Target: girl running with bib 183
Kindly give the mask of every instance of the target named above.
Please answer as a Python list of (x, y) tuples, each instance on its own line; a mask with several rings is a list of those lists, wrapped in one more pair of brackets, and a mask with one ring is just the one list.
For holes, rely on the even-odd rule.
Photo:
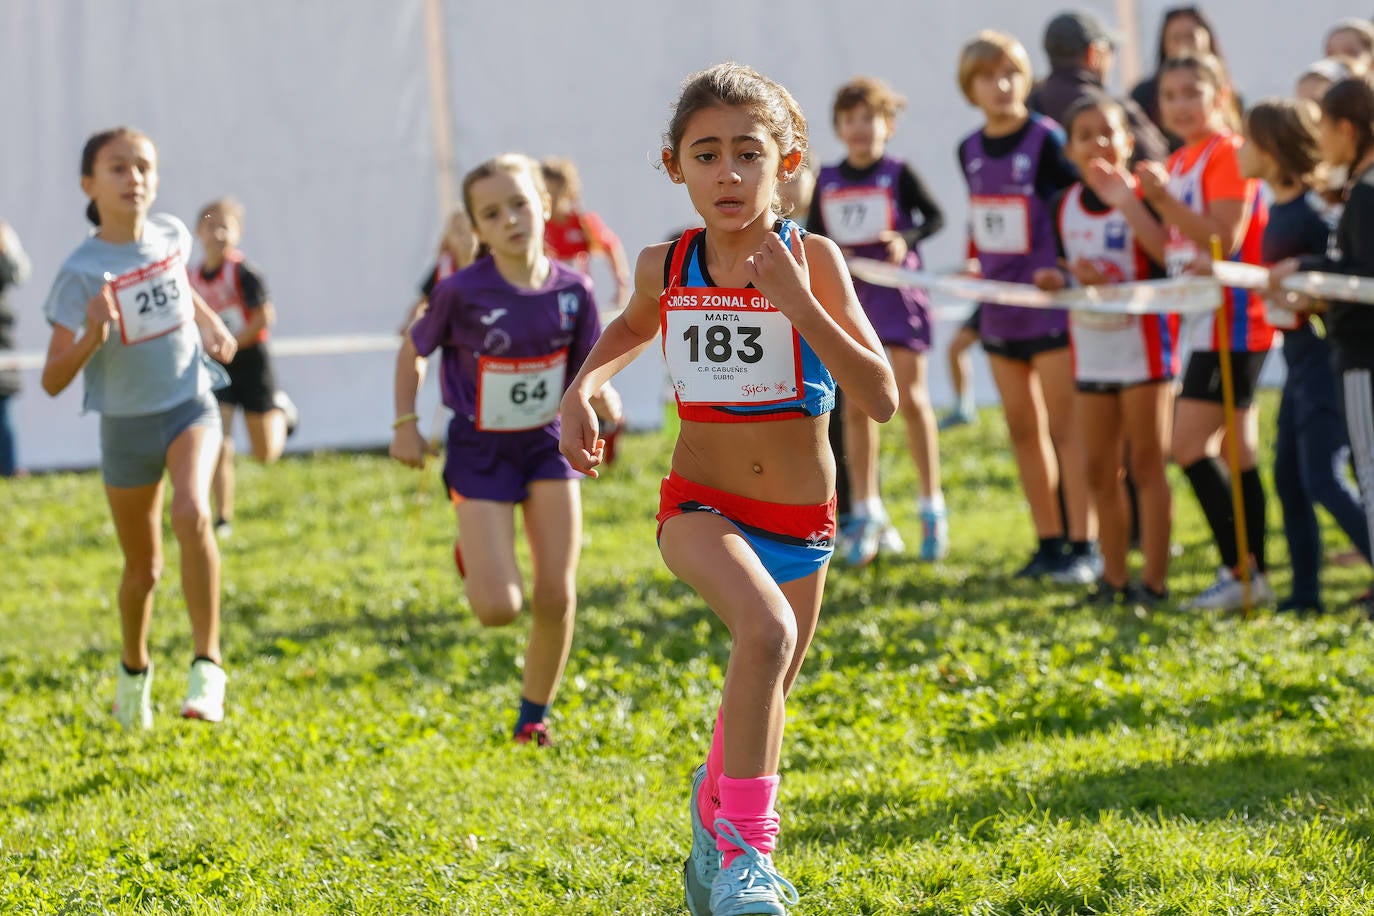
[(427, 356), (440, 348), (442, 402), (455, 412), (449, 426), (444, 478), (457, 511), (459, 568), (473, 612), (485, 627), (513, 624), (522, 608), (523, 583), (515, 552), (515, 505), (522, 506), (533, 565), (532, 622), (514, 738), (519, 743), (548, 744), (544, 720), (562, 676), (571, 646), (576, 602), (575, 575), (581, 540), (580, 476), (559, 453), (558, 398), (596, 340), (601, 327), (589, 279), (550, 260), (544, 253), (543, 224), (549, 205), (537, 162), (523, 155), (506, 154), (487, 161), (465, 176), (461, 191), (477, 235), (490, 252), (435, 285), (428, 306), (409, 328), (398, 356), (395, 385), (396, 418), (390, 455), (406, 465), (422, 469), (429, 448), (419, 431), (415, 403)]
[(692, 76), (685, 84), (665, 139), (662, 160), (672, 181), (684, 184), (706, 227), (644, 250), (637, 261), (634, 291), (624, 312), (611, 323), (564, 397), (562, 449), (575, 468), (594, 475), (601, 460), (590, 397), (661, 332), (681, 423), (670, 474), (661, 487), (658, 542), (668, 568), (698, 592), (731, 632), (732, 648), (710, 753), (694, 774), (690, 804), (692, 852), (684, 867), (687, 905), (695, 916), (785, 912), (784, 901), (795, 902), (795, 890), (776, 871), (771, 857), (779, 827), (776, 803), (786, 695), (793, 684), (817, 625), (825, 573), (833, 550), (835, 468), (827, 440), (827, 413), (833, 408), (835, 383), (870, 417), (885, 422), (896, 411), (896, 386), (880, 342), (859, 304), (837, 245), (777, 217), (776, 187), (801, 167), (806, 145), (806, 121), (786, 89), (742, 64), (721, 64)]
[(123, 646), (114, 706), (115, 717), (127, 729), (149, 728), (152, 723), (151, 693), (153, 666), (147, 649), (155, 586), (161, 574), (163, 473), (169, 470), (172, 481), (172, 526), (180, 546), (181, 584), (190, 618), (194, 648), (189, 688), (180, 712), (185, 717), (219, 722), (224, 716), (225, 677), (220, 653), (220, 559), (211, 524), (208, 490), (221, 443), (220, 414), (211, 390), (227, 381), (222, 369), (205, 358), (206, 354), (227, 363), (236, 355), (235, 337), (190, 286), (186, 266), (192, 243), (189, 230), (173, 216), (148, 212), (158, 190), (157, 151), (148, 136), (127, 127), (92, 135), (81, 154), (82, 190), (92, 199), (86, 215), (98, 228), (67, 258), (54, 281), (44, 311), (53, 329), (42, 376), (43, 389), (55, 397), (81, 372), (85, 383), (84, 407), (100, 414), (101, 471), (125, 565), (118, 594)]

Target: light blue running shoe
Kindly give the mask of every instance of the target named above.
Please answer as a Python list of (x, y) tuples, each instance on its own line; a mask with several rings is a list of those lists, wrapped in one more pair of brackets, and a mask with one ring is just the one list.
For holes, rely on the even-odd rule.
[(713, 884), (721, 866), (721, 856), (714, 836), (702, 822), (697, 799), (702, 785), (706, 777), (706, 767), (703, 762), (693, 773), (689, 803), (692, 838), (692, 844), (689, 856), (683, 866), (684, 889), (687, 907), (692, 916), (712, 916), (711, 899)]
[(935, 562), (943, 559), (947, 556), (949, 548), (948, 511), (926, 508), (921, 510), (920, 517), (922, 528), (922, 541), (920, 551), (920, 559), (925, 562)]
[(855, 519), (851, 524), (850, 537), (843, 559), (848, 566), (857, 568), (866, 566), (874, 560), (878, 554), (886, 521), (882, 519), (863, 517)]
[(733, 824), (724, 818), (717, 818), (714, 824), (716, 831), (743, 852), (730, 866), (721, 868), (714, 881), (710, 898), (710, 916), (743, 916), (747, 914), (765, 914), (769, 916), (787, 916), (784, 904), (795, 905), (799, 899), (795, 886), (777, 872), (770, 855), (761, 853), (743, 839)]

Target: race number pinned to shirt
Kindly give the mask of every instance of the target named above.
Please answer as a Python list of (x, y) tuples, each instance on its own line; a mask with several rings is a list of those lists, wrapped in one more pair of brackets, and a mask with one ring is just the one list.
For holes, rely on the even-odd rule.
[(478, 369), (478, 407), (476, 426), (482, 432), (509, 432), (536, 429), (549, 424), (557, 415), (566, 377), (568, 350), (564, 348), (546, 356), (521, 358), (480, 357)]
[(112, 289), (119, 315), (121, 339), (125, 345), (133, 345), (171, 333), (193, 318), (194, 308), (184, 259), (179, 251), (164, 259), (116, 277), (105, 276)]
[(1188, 269), (1198, 257), (1199, 250), (1196, 244), (1178, 231), (1175, 227), (1170, 227), (1169, 234), (1164, 247), (1165, 266), (1168, 277), (1179, 277), (1185, 275)]
[(681, 404), (736, 406), (772, 404), (796, 399), (802, 387), (800, 338), (789, 320), (755, 289), (695, 288), (676, 287), (663, 294), (664, 352), (674, 389)]
[(843, 246), (855, 246), (880, 242), (884, 233), (891, 230), (895, 225), (891, 194), (886, 189), (874, 187), (857, 187), (822, 192), (821, 209), (827, 235), (836, 243)]
[(230, 333), (236, 337), (243, 331), (247, 323), (243, 309), (235, 305), (215, 313), (223, 322)]
[(972, 233), (978, 252), (992, 254), (1028, 254), (1030, 249), (1029, 209), (1027, 200), (1023, 197), (1014, 195), (974, 195), (971, 200)]

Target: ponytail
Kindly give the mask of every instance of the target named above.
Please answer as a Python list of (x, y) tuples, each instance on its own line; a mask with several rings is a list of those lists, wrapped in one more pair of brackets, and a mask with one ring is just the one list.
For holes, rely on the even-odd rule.
[[(101, 131), (89, 137), (83, 148), (81, 159), (81, 174), (84, 178), (93, 176), (95, 162), (101, 149), (114, 140), (125, 137), (146, 140), (151, 144), (151, 140), (146, 134), (136, 129), (122, 126)], [(89, 222), (98, 227), (101, 221), (95, 202), (91, 199), (86, 210), (86, 217)]]

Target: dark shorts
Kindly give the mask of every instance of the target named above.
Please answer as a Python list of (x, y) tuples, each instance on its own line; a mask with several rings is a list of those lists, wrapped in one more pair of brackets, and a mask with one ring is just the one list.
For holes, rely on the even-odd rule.
[(1087, 394), (1116, 395), (1126, 391), (1150, 385), (1165, 384), (1172, 382), (1173, 376), (1167, 376), (1163, 378), (1134, 382), (1076, 381), (1076, 389), (1078, 393)]
[(962, 324), (962, 328), (970, 331), (976, 335), (980, 335), (980, 329), (982, 313), (982, 305), (976, 305), (972, 311)]
[(928, 352), (933, 342), (930, 307), (923, 291), (911, 288), (900, 289), (878, 286), (857, 279), (854, 283), (856, 293), (867, 317), (884, 346), (898, 347), (918, 352)]
[(466, 416), (455, 414), (449, 425), (443, 478), (451, 493), (466, 499), (478, 499), (510, 503), (523, 503), (529, 496), (528, 486), (531, 481), (580, 479), (581, 475), (560, 454), (556, 426), (525, 431), (515, 432), (479, 432)]
[(130, 417), (100, 416), (101, 467), (103, 479), (108, 486), (120, 488), (138, 488), (156, 483), (161, 479), (166, 466), (167, 451), (175, 439), (188, 429), (197, 426), (207, 426), (218, 432), (221, 427), (220, 412), (213, 397), (207, 393), (160, 412)]
[(984, 351), (989, 355), (1030, 364), (1036, 356), (1068, 347), (1070, 342), (1067, 332), (1058, 332), (1038, 337), (1015, 340), (1000, 340), (983, 336), (981, 340)]
[[(1220, 365), (1220, 354), (1215, 351), (1195, 351), (1190, 355), (1183, 377), (1179, 398), (1223, 404), (1222, 379)], [(1258, 387), (1258, 382), (1268, 351), (1234, 351), (1231, 355), (1231, 365), (1235, 407), (1247, 408), (1253, 404)]]
[(260, 344), (238, 351), (226, 368), (230, 381), (229, 385), (216, 391), (215, 396), (220, 403), (240, 407), (246, 412), (265, 413), (275, 409), (274, 399), (276, 391), (275, 379), (270, 358), (264, 345)]
[(691, 482), (673, 472), (661, 483), (659, 512), (656, 517), (660, 536), (665, 522), (674, 517), (692, 512), (709, 512), (725, 519), (738, 529), (778, 585), (803, 578), (823, 568), (833, 555), (836, 529), (836, 500), (833, 495), (827, 503), (816, 505), (788, 505), (756, 500)]

